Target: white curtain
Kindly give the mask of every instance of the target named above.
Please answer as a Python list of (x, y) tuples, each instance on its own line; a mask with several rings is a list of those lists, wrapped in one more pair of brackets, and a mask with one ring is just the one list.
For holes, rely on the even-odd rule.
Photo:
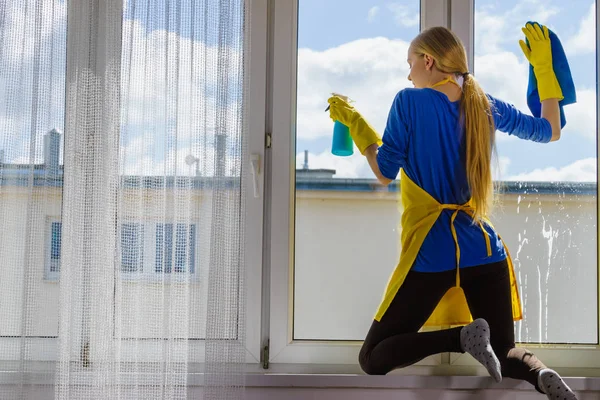
[(0, 360), (6, 375), (0, 382), (0, 398), (117, 399), (195, 399), (200, 392), (207, 399), (238, 399), (243, 395), (245, 351), (244, 219), (245, 129), (244, 119), (246, 79), (244, 71), (247, 26), (244, 0), (0, 0), (0, 239)]

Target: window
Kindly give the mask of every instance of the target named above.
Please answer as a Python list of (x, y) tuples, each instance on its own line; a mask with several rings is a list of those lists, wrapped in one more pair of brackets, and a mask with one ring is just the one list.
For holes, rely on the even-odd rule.
[[(527, 319), (516, 325), (517, 340), (534, 349), (538, 343), (550, 345), (535, 351), (561, 368), (578, 365), (599, 366), (589, 351), (565, 350), (563, 344), (595, 345), (598, 341), (597, 189), (596, 122), (596, 84), (597, 80), (595, 39), (596, 11), (591, 1), (566, 4), (555, 2), (549, 7), (535, 3), (456, 0), (442, 4), (432, 1), (398, 2), (391, 9), (387, 3), (345, 3), (344, 8), (305, 0), (277, 3), (274, 14), (272, 183), (270, 217), (270, 350), (272, 363), (347, 364), (350, 371), (356, 371), (356, 357), (399, 253), (398, 183), (384, 189), (376, 184), (364, 159), (355, 150), (351, 157), (336, 157), (331, 154), (333, 124), (325, 111), (327, 97), (333, 91), (355, 98), (357, 107), (378, 131), (382, 132), (393, 95), (408, 85), (405, 56), (408, 44), (420, 28), (443, 25), (455, 30), (467, 47), (471, 70), (487, 92), (527, 112), (526, 95), (528, 68), (517, 44), (522, 15), (531, 15), (558, 32), (566, 48), (578, 92), (579, 103), (565, 108), (568, 124), (559, 143), (544, 145), (517, 141), (498, 134), (499, 167), (494, 173), (504, 184), (498, 195), (501, 204), (494, 215), (494, 223), (513, 254)], [(423, 360), (421, 364), (469, 364), (463, 358), (438, 356)], [(323, 15), (332, 15), (328, 6), (342, 14), (340, 19), (322, 21)], [(400, 25), (388, 34), (387, 20)], [(297, 26), (286, 27), (281, 21), (297, 20)], [(580, 22), (577, 26), (566, 23), (574, 18)], [(568, 8), (569, 18), (558, 18)], [(571, 324), (573, 311), (579, 322)]]
[[(144, 223), (124, 223), (121, 227), (121, 268), (123, 273), (132, 273), (136, 272), (148, 274), (157, 273), (183, 273), (188, 272), (193, 275), (196, 271), (196, 253), (197, 233), (196, 224), (184, 224), (160, 223), (156, 224)], [(60, 271), (61, 242), (62, 238), (61, 234), (62, 222), (52, 220), (49, 224), (49, 232), (47, 242), (48, 253), (46, 267), (46, 280), (58, 280)], [(155, 261), (153, 269), (145, 268), (144, 260), (148, 252)], [(155, 227), (155, 246), (153, 250), (147, 238), (146, 231), (152, 233), (152, 227)], [(172, 230), (175, 224), (175, 232)], [(172, 246), (175, 239), (175, 247)]]
[[(45, 360), (53, 359), (58, 331), (60, 287), (56, 283), (60, 266), (61, 217), (63, 198), (62, 184), (63, 180), (67, 43), (67, 1), (36, 3), (30, 2), (2, 2), (0, 6), (0, 28), (2, 39), (0, 62), (0, 165), (0, 264), (3, 288), (0, 294), (0, 309), (0, 360), (20, 360), (19, 352), (14, 350), (26, 343), (31, 348), (25, 359)], [(5, 364), (3, 370), (11, 369), (10, 364)]]
[[(423, 28), (438, 25), (451, 26), (467, 44), (473, 72), (488, 92), (528, 112), (525, 100), (527, 65), (517, 44), (523, 14), (560, 32), (578, 89), (579, 104), (565, 108), (567, 123), (561, 142), (543, 147), (498, 134), (499, 176), (505, 183), (499, 196), (503, 204), (494, 218), (516, 261), (527, 320), (517, 325), (517, 339), (535, 348), (537, 343), (545, 345), (536, 352), (557, 367), (599, 367), (598, 344), (597, 175), (597, 83), (596, 10), (594, 1), (577, 0), (567, 5), (555, 0), (546, 3), (486, 0), (404, 0), (363, 2), (358, 0), (281, 0), (249, 3), (250, 49), (242, 67), (249, 67), (247, 99), (247, 149), (250, 160), (259, 162), (243, 166), (252, 171), (243, 185), (251, 190), (245, 200), (245, 246), (247, 295), (247, 335), (248, 361), (255, 364), (268, 344), (271, 363), (334, 364), (337, 371), (357, 371), (357, 353), (399, 254), (398, 237), (397, 183), (383, 189), (375, 184), (367, 164), (355, 147), (353, 156), (337, 157), (330, 154), (333, 125), (324, 111), (330, 91), (349, 95), (372, 124), (382, 132), (394, 93), (409, 85), (405, 57), (409, 41)], [(60, 132), (64, 125), (67, 2), (55, 2), (60, 23), (37, 36), (31, 30), (35, 25), (9, 15), (19, 8), (6, 6), (7, 40), (23, 40), (15, 49), (40, 48), (37, 65), (27, 52), (1, 58), (0, 120), (7, 135), (22, 134), (21, 145), (0, 150), (1, 218), (6, 232), (0, 250), (4, 277), (15, 282), (14, 288), (0, 294), (0, 303), (5, 305), (0, 335), (13, 349), (24, 325), (34, 337), (50, 338), (58, 335), (58, 286), (63, 236), (61, 219), (63, 142)], [(169, 287), (169, 310), (189, 306), (191, 315), (205, 313), (200, 298), (208, 293), (201, 266), (210, 263), (209, 240), (198, 227), (209, 227), (203, 203), (220, 200), (207, 193), (204, 199), (193, 194), (184, 201), (199, 201), (193, 224), (171, 223), (175, 218), (128, 214), (128, 223), (118, 226), (121, 271), (123, 299), (137, 299), (141, 290), (148, 294), (142, 306), (125, 300), (114, 314), (122, 320), (123, 338), (148, 339), (148, 349), (172, 326), (160, 325), (161, 299), (154, 295), (153, 279), (198, 279), (189, 293)], [(162, 185), (150, 177), (180, 163), (190, 176), (180, 182), (186, 188), (203, 186), (211, 170), (198, 159), (189, 134), (180, 135), (171, 120), (166, 127), (136, 125), (136, 121), (156, 115), (137, 115), (136, 104), (156, 95), (152, 91), (123, 100), (122, 146), (130, 152), (123, 156), (122, 174), (142, 190), (128, 192), (126, 211), (155, 198), (149, 208), (160, 210), (173, 199), (160, 197)], [(123, 36), (132, 47), (123, 47), (123, 66), (137, 65), (146, 78), (168, 74), (185, 85), (187, 69), (144, 67), (139, 38), (153, 32), (152, 52), (163, 54), (172, 47), (151, 29), (161, 27), (131, 11), (124, 13)], [(164, 80), (157, 82), (156, 118), (176, 98), (164, 96)], [(425, 365), (470, 363), (462, 357), (433, 356), (420, 362)], [(191, 334), (182, 339), (204, 339), (206, 323), (193, 320)], [(173, 146), (172, 158), (151, 162), (161, 146)], [(82, 13), (69, 20), (75, 35), (88, 18)], [(199, 117), (182, 108), (182, 130)], [(11, 310), (23, 310), (23, 292), (28, 296), (29, 321)], [(104, 8), (90, 10), (90, 20), (107, 21)], [(237, 260), (226, 260), (232, 270), (220, 271), (226, 276), (238, 276)], [(42, 77), (38, 83), (43, 102), (32, 88), (33, 75)], [(22, 189), (30, 177), (34, 183), (35, 196)], [(123, 341), (126, 352), (133, 353), (143, 347)], [(181, 49), (181, 54), (197, 54), (189, 41)], [(143, 128), (153, 140), (133, 140)], [(154, 133), (167, 128), (174, 142)], [(32, 274), (23, 279), (23, 265), (33, 265)], [(36, 227), (33, 235), (25, 230), (23, 220)], [(221, 175), (229, 174), (229, 165), (218, 164)], [(154, 155), (140, 163), (137, 152)], [(272, 134), (266, 151), (263, 132)], [(39, 74), (34, 65), (42, 66), (49, 74)], [(236, 312), (237, 298), (226, 309)], [(41, 107), (36, 120), (32, 115), (33, 107)], [(42, 130), (32, 139), (33, 124)], [(227, 332), (227, 338), (237, 338), (237, 331)], [(22, 64), (16, 68), (4, 64), (17, 61)], [(581, 350), (560, 345), (577, 344)]]
[(177, 273), (186, 272), (193, 274), (195, 270), (196, 225), (176, 224), (175, 249), (175, 255), (174, 259), (175, 265), (173, 270), (173, 223), (163, 224), (161, 223), (156, 225), (156, 252), (155, 273), (169, 273), (173, 272)]
[[(577, 92), (578, 103), (564, 107), (566, 122), (560, 142), (543, 144), (520, 140), (500, 132), (496, 135), (500, 169), (498, 177), (506, 182), (501, 207), (494, 215), (494, 220), (513, 254), (526, 318), (516, 325), (517, 340), (521, 342), (594, 344), (598, 343), (597, 204), (597, 179), (596, 86), (597, 82), (595, 29), (596, 21), (595, 3), (591, 0), (574, 1), (567, 4), (560, 1), (535, 2), (476, 0), (474, 22), (474, 74), (488, 93), (514, 105), (523, 112), (531, 114), (526, 102), (529, 65), (517, 42), (523, 35), (521, 28), (527, 19), (545, 24), (558, 35), (566, 51)], [(505, 71), (513, 71), (508, 78)]]
[(139, 272), (143, 271), (144, 239), (144, 228), (142, 224), (138, 223), (124, 223), (121, 228), (121, 270), (125, 273)]
[[(399, 221), (395, 192), (381, 193), (374, 191), (373, 175), (365, 159), (356, 148), (350, 157), (332, 155), (332, 134), (334, 126), (324, 109), (330, 93), (335, 92), (349, 96), (356, 101), (356, 106), (379, 132), (383, 132), (392, 101), (399, 90), (409, 86), (406, 54), (410, 40), (419, 33), (419, 1), (411, 0), (392, 2), (353, 2), (349, 8), (347, 0), (332, 1), (325, 3), (312, 0), (298, 0), (298, 49), (296, 143), (296, 164), (294, 302), (293, 339), (298, 340), (362, 340), (369, 326), (391, 267), (396, 264), (398, 252), (396, 227)], [(331, 20), (330, 15), (343, 9), (339, 19)], [(374, 254), (368, 249), (387, 249)]]
[[(70, 46), (67, 50), (67, 0), (50, 2), (2, 2), (3, 55), (0, 59), (0, 130), (5, 139), (0, 146), (0, 214), (4, 235), (0, 235), (0, 265), (7, 289), (0, 294), (3, 324), (0, 331), (3, 359), (19, 360), (19, 348), (28, 347), (27, 357), (56, 360), (56, 342), (46, 340), (57, 336), (60, 286), (52, 282), (59, 280), (61, 256), (68, 258), (72, 249), (61, 245), (74, 224), (83, 223), (75, 218), (64, 219), (65, 232), (61, 220), (63, 177), (63, 158), (74, 156), (73, 146), (63, 149), (65, 102), (71, 104), (78, 92), (66, 89), (66, 56), (68, 51), (70, 70), (92, 75), (116, 66), (124, 71), (136, 63), (130, 75), (137, 79), (167, 75), (166, 81), (182, 83), (181, 95), (185, 102), (178, 104), (177, 122), (169, 119), (167, 128), (155, 122), (162, 117), (140, 113), (160, 114), (174, 103), (165, 94), (164, 79), (154, 79), (157, 89), (145, 97), (135, 90), (128, 90), (133, 96), (120, 96), (107, 113), (115, 117), (113, 128), (120, 123), (122, 143), (129, 150), (119, 162), (126, 186), (142, 176), (169, 175), (174, 158), (195, 179), (182, 179), (183, 184), (191, 195), (187, 204), (198, 204), (191, 212), (211, 216), (201, 205), (203, 199), (211, 199), (205, 180), (197, 178), (210, 176), (213, 159), (196, 161), (195, 169), (186, 165), (187, 156), (198, 155), (214, 144), (203, 141), (201, 150), (190, 137), (212, 128), (210, 120), (199, 130), (190, 130), (190, 121), (199, 121), (202, 107), (189, 109), (188, 104), (199, 104), (213, 95), (216, 87), (199, 78), (195, 81), (202, 89), (189, 92), (190, 75), (199, 76), (203, 67), (217, 61), (213, 45), (218, 42), (211, 26), (203, 26), (188, 10), (200, 15), (213, 6), (180, 5), (175, 1), (136, 8), (134, 2), (123, 1), (124, 15), (103, 7), (69, 8), (68, 31), (72, 38), (95, 38), (97, 32), (118, 32), (114, 35), (104, 35), (106, 47), (121, 55), (121, 62), (102, 56), (90, 65), (88, 54), (77, 50), (77, 40), (69, 40)], [(159, 326), (161, 299), (153, 295), (157, 266), (163, 273), (184, 278), (187, 272), (201, 277), (210, 258), (208, 240), (197, 224), (170, 227), (172, 235), (163, 235), (163, 257), (155, 257), (156, 227), (161, 211), (145, 220), (127, 213), (127, 205), (120, 210), (133, 222), (114, 228), (120, 253), (115, 254), (117, 266), (122, 265), (120, 277), (131, 280), (123, 284), (123, 307), (115, 307), (115, 316), (126, 311), (123, 327), (131, 337), (165, 338), (163, 329), (174, 330), (172, 326)], [(245, 205), (249, 249), (246, 254), (253, 272), (246, 277), (251, 298), (243, 314), (257, 320), (260, 315), (263, 198), (249, 195)], [(229, 88), (239, 94), (239, 99), (225, 107), (227, 113), (237, 113), (248, 95), (249, 132), (256, 132), (245, 143), (251, 152), (262, 158), (264, 153), (265, 82), (258, 76), (251, 80), (246, 72), (246, 82), (231, 81)], [(207, 279), (198, 279), (187, 295), (169, 286), (170, 304), (191, 307), (190, 316), (206, 315)], [(266, 47), (259, 35), (249, 34), (242, 38), (253, 49), (230, 66), (242, 70), (251, 65), (264, 73), (266, 67)], [(252, 2), (247, 13), (241, 6), (232, 21), (248, 20), (236, 26), (241, 29), (251, 26), (253, 31), (266, 33), (266, 4)], [(128, 199), (136, 205), (137, 195), (158, 199), (163, 185), (150, 178), (142, 181)], [(252, 324), (245, 341), (251, 358), (260, 358), (259, 329)], [(218, 162), (218, 173), (232, 177), (232, 186), (239, 185), (239, 165)], [(206, 329), (204, 321), (194, 317), (188, 339), (203, 339)], [(140, 289), (150, 294), (143, 313), (134, 301), (126, 301), (128, 295), (136, 299)], [(152, 141), (128, 140), (142, 131), (158, 132)], [(260, 195), (262, 172), (245, 184)], [(126, 75), (115, 75), (113, 68), (109, 76), (135, 88)], [(69, 180), (85, 193), (82, 183), (95, 181), (88, 177)], [(163, 160), (156, 157), (164, 146), (173, 146), (173, 151)], [(231, 260), (231, 276), (239, 277), (239, 260)], [(150, 65), (147, 60), (163, 60), (162, 55), (173, 63)], [(171, 45), (171, 38), (182, 34), (181, 47)], [(140, 286), (136, 280), (141, 274), (151, 282)], [(141, 351), (137, 343), (130, 352), (124, 344), (124, 354)], [(200, 360), (204, 354), (203, 347), (190, 361)], [(223, 152), (237, 149), (223, 141)], [(97, 21), (96, 30), (90, 33), (89, 21)], [(154, 155), (140, 162), (139, 152)], [(179, 12), (192, 17), (181, 21), (176, 17)], [(242, 156), (236, 153), (227, 158), (236, 162)], [(21, 341), (26, 336), (36, 337), (35, 342)], [(139, 105), (147, 99), (155, 107)], [(164, 129), (176, 140), (165, 139)], [(98, 146), (98, 158), (106, 150)], [(139, 121), (152, 121), (146, 128)], [(197, 347), (200, 340), (185, 345)], [(157, 200), (157, 210), (165, 205)], [(152, 52), (162, 56), (145, 57)], [(82, 271), (74, 265), (73, 274)], [(176, 33), (173, 26), (183, 27)]]
[(61, 244), (62, 236), (62, 223), (58, 221), (52, 221), (49, 225), (50, 230), (47, 254), (48, 254), (47, 258), (45, 274), (45, 279), (52, 281), (58, 280), (60, 271)]

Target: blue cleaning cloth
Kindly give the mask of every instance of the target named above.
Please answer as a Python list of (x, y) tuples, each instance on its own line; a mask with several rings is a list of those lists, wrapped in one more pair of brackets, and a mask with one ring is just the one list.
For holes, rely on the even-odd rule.
[[(559, 102), (561, 124), (561, 128), (566, 125), (566, 119), (564, 113), (563, 106), (576, 103), (576, 92), (570, 69), (564, 50), (560, 41), (556, 34), (549, 29), (549, 33), (551, 44), (553, 69), (563, 94), (564, 99)], [(527, 92), (527, 103), (531, 112), (534, 117), (540, 117), (541, 113), (541, 104), (537, 87), (537, 81), (531, 64), (529, 70), (529, 78)], [(536, 22), (528, 21), (528, 24), (538, 24), (541, 29), (541, 24)], [(528, 41), (526, 40), (527, 45), (529, 45)]]

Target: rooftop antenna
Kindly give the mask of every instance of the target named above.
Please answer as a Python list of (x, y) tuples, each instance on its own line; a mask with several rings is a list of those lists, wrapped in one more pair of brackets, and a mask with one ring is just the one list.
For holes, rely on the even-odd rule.
[(303, 170), (307, 170), (309, 169), (308, 160), (308, 150), (305, 150), (304, 153), (304, 159)]

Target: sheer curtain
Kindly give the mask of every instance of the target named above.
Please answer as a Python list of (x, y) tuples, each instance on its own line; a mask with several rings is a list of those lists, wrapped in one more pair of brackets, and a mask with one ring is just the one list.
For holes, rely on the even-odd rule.
[(0, 385), (0, 398), (122, 399), (178, 399), (190, 397), (190, 384), (200, 382), (206, 399), (234, 399), (243, 396), (245, 351), (244, 218), (246, 139), (244, 119), (246, 78), (244, 65), (247, 24), (244, 0), (0, 0), (0, 226), (0, 266), (2, 273), (0, 296), (0, 357), (12, 373), (9, 385)]

